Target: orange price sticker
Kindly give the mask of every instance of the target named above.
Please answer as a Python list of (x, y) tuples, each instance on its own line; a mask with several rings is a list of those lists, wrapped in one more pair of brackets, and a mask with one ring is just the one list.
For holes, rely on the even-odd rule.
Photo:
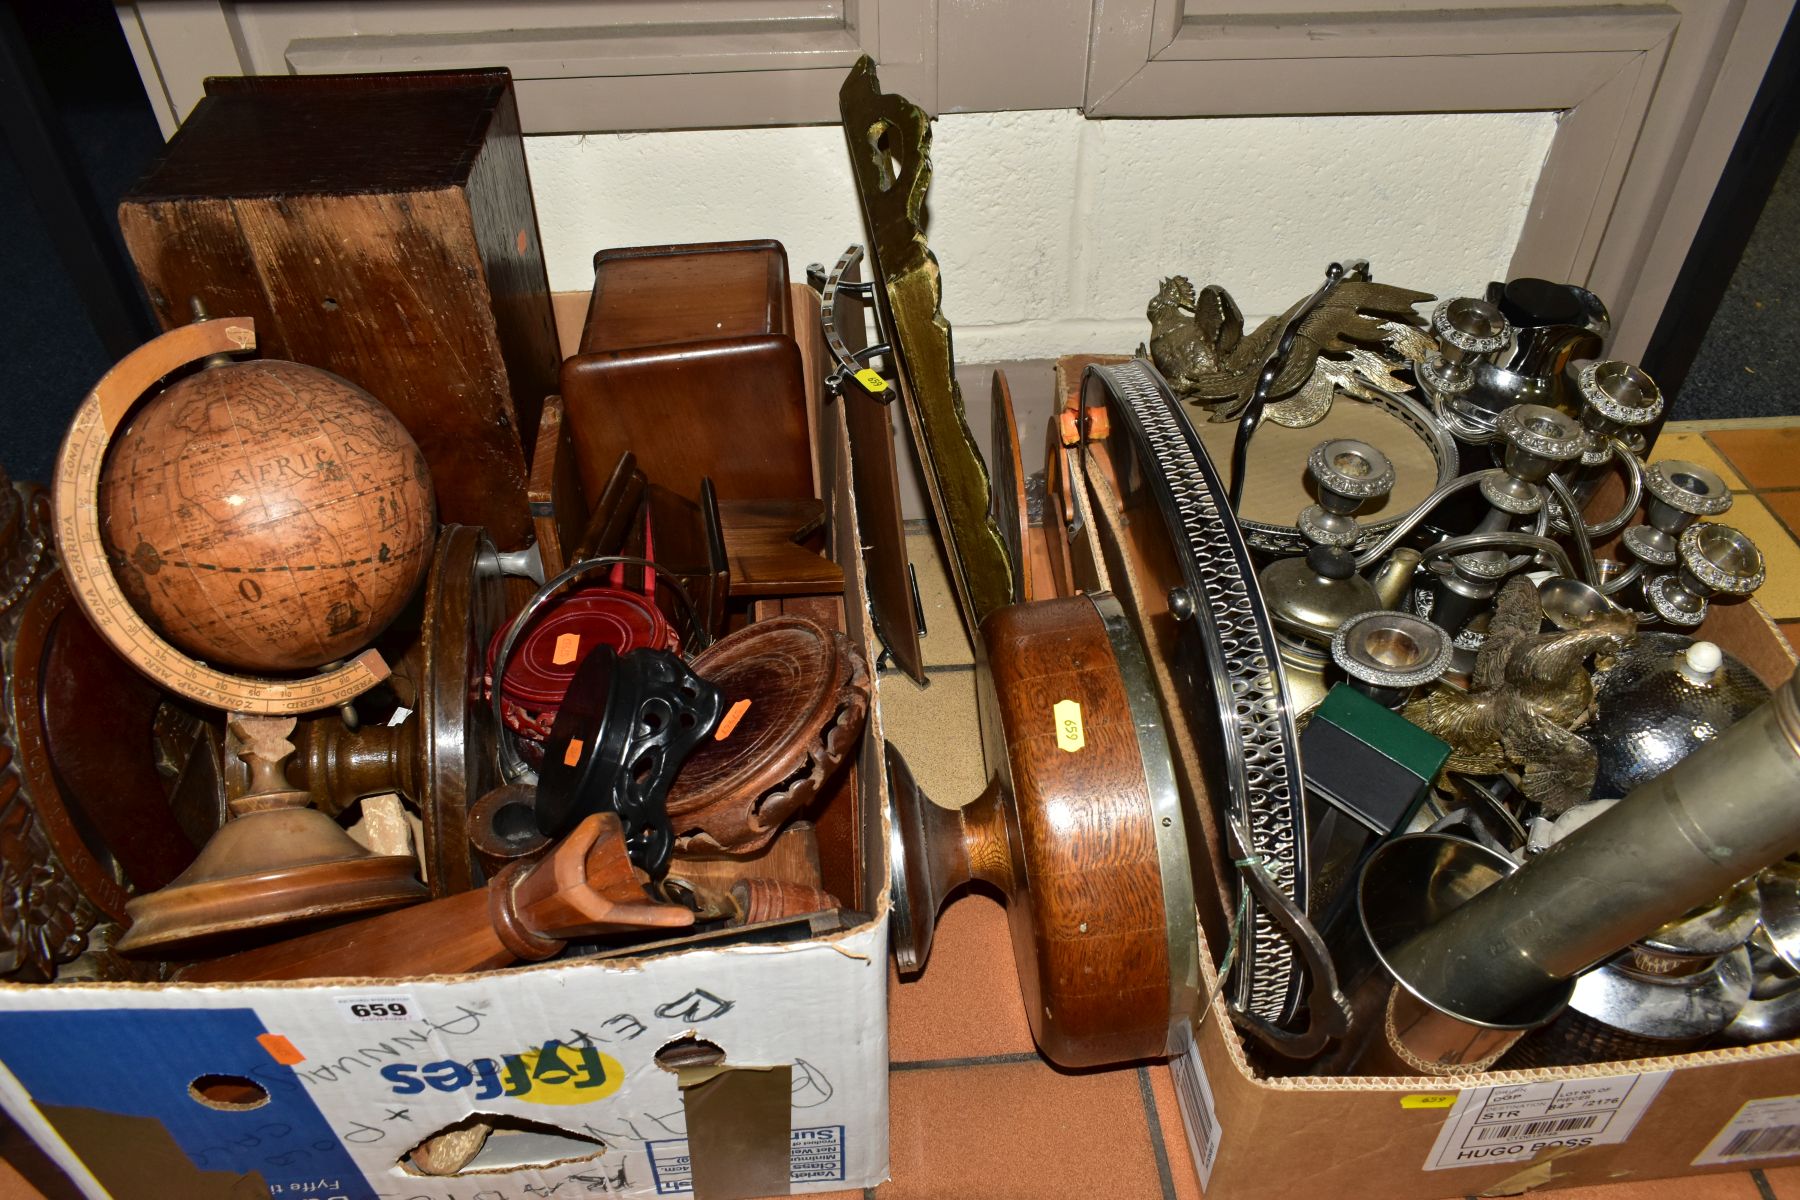
[(751, 706), (751, 699), (743, 698), (734, 703), (722, 719), (714, 735), (716, 741), (726, 740), (732, 733)]
[(258, 1034), (256, 1039), (276, 1063), (283, 1065), (294, 1065), (304, 1061), (304, 1055), (284, 1036), (271, 1033)]
[(558, 635), (553, 652), (553, 664), (559, 666), (566, 665), (575, 661), (580, 651), (581, 638), (578, 633), (566, 632)]

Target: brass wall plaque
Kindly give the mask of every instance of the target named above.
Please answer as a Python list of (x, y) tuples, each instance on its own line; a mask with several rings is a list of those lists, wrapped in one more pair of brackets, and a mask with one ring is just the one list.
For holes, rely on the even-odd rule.
[(843, 126), (868, 236), (877, 310), (891, 347), (902, 402), (921, 462), (933, 511), (947, 550), (960, 608), (972, 636), (988, 613), (1013, 602), (1014, 570), (1001, 532), (991, 515), (989, 474), (967, 422), (963, 400), (954, 372), (951, 328), (941, 311), (941, 270), (927, 243), (920, 219), (931, 179), (929, 122), (925, 112), (899, 95), (881, 93), (873, 61), (865, 55), (851, 70), (839, 94)]

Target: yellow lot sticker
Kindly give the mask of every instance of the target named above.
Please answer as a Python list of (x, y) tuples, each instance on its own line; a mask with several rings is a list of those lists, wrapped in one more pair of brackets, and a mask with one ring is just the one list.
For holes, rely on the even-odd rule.
[(1073, 753), (1085, 748), (1085, 737), (1081, 707), (1078, 701), (1066, 699), (1056, 703), (1053, 707), (1057, 744), (1063, 751)]
[(1409, 1094), (1401, 1097), (1401, 1108), (1406, 1109), (1447, 1109), (1453, 1107), (1458, 1095), (1454, 1094)]

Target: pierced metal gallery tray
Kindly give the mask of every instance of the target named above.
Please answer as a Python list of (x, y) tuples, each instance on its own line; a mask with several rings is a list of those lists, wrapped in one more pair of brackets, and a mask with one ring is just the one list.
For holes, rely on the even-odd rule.
[(1304, 913), (1308, 871), (1299, 746), (1271, 627), (1255, 577), (1249, 546), (1226, 501), (1226, 488), (1172, 393), (1150, 364), (1138, 360), (1087, 369), (1080, 400), (1088, 448), (1083, 465), (1100, 514), (1108, 568), (1115, 589), (1131, 593), (1141, 635), (1166, 667), (1164, 694), (1171, 722), (1184, 724), (1191, 754), (1222, 831), (1234, 828), (1264, 868), (1264, 878), (1240, 877), (1238, 901), (1248, 904), (1249, 921), (1241, 932), (1229, 1000), (1244, 1023), (1267, 1033), (1293, 1029), (1309, 1004), (1305, 945), (1317, 936), (1293, 936), (1295, 917)]

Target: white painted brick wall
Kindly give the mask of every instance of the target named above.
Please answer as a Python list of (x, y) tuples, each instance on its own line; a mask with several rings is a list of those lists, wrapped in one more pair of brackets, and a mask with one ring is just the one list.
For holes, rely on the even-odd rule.
[[(1555, 113), (1347, 116), (1088, 121), (1072, 110), (944, 115), (935, 123), (929, 234), (944, 271), (946, 305), (961, 362), (1015, 360), (1077, 351), (1128, 352), (1145, 336), (1144, 306), (1161, 277), (1174, 273), (1227, 286), (1252, 322), (1316, 287), (1324, 264), (1339, 255), (1368, 257), (1378, 279), (1453, 296), (1503, 277), (1553, 135)], [(773, 236), (785, 244), (796, 279), (808, 261), (829, 261), (863, 235), (840, 129), (816, 127), (531, 137), (527, 151), (553, 289), (585, 291), (592, 285), (592, 254), (605, 247)]]

